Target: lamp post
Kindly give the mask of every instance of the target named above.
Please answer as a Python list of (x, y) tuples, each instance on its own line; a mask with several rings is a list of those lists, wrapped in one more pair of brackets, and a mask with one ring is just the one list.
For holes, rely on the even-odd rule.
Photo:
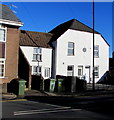
[(95, 25), (94, 18), (94, 0), (93, 1), (92, 3), (93, 7), (92, 5), (93, 13), (92, 17), (93, 19), (93, 77), (92, 86), (93, 92), (95, 89), (95, 83), (94, 70), (94, 44), (95, 40), (94, 31), (94, 23)]

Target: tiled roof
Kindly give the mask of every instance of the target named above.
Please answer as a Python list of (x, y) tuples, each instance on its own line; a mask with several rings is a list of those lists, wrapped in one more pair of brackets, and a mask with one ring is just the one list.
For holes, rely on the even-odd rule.
[[(69, 29), (81, 31), (92, 33), (93, 33), (93, 29), (84, 24), (79, 21), (75, 19), (73, 19), (71, 20), (59, 25), (49, 32), (50, 33), (55, 34), (53, 36), (53, 40), (52, 38), (50, 42), (55, 41), (65, 32)], [(100, 34), (101, 36), (107, 44), (109, 47), (110, 45), (108, 43), (100, 33), (94, 30), (95, 35), (96, 34)]]
[(49, 41), (51, 40), (53, 35), (50, 33), (37, 32), (29, 31), (21, 30), (20, 33), (20, 44), (19, 42), (20, 46), (27, 46), (40, 47), (47, 48), (51, 48), (50, 44), (49, 46)]
[[(88, 32), (92, 33), (92, 31), (93, 33), (93, 29), (84, 24), (79, 21), (75, 19), (73, 19), (71, 20), (59, 25), (49, 32), (50, 33), (56, 34), (54, 35), (54, 39), (52, 40), (55, 40), (59, 37), (66, 31), (69, 29), (71, 29), (75, 30)], [(100, 34), (96, 31), (94, 31), (95, 33)]]
[(0, 19), (8, 20), (17, 22), (21, 22), (11, 9), (6, 5), (0, 4), (0, 13), (2, 13), (2, 15), (0, 15)]

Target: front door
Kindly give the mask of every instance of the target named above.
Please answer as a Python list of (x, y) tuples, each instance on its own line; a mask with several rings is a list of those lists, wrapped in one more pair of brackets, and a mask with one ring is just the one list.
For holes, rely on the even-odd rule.
[(86, 83), (90, 83), (90, 66), (86, 66), (85, 69), (85, 80), (88, 82)]

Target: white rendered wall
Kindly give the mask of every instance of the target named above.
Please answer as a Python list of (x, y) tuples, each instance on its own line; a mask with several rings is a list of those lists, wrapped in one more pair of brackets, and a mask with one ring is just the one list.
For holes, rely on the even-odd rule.
[[(60, 75), (67, 76), (67, 66), (70, 65), (74, 65), (74, 76), (77, 76), (78, 74), (78, 66), (83, 66), (83, 76), (85, 71), (85, 66), (90, 66), (90, 77), (92, 80), (92, 72), (93, 54), (93, 34), (91, 33), (79, 31), (69, 29), (62, 35), (57, 39), (57, 45), (56, 58), (57, 56), (56, 65), (56, 75)], [(99, 78), (95, 78), (96, 83), (108, 69), (109, 58), (108, 54), (109, 50), (109, 48), (105, 41), (103, 39), (99, 34), (96, 34), (95, 37), (96, 44), (100, 46), (100, 51), (99, 49), (100, 55), (100, 57), (96, 59), (95, 57), (95, 65), (99, 66)], [(74, 42), (75, 44), (75, 55), (73, 56), (68, 56), (67, 53), (68, 46), (68, 42)], [(83, 52), (82, 48), (86, 48), (88, 50), (85, 52)], [(105, 50), (105, 54), (104, 52)]]
[[(42, 48), (42, 60), (43, 61), (39, 62), (39, 66), (43, 67), (42, 68), (42, 77), (43, 75), (44, 79), (48, 79), (45, 77), (44, 78), (44, 74), (45, 68), (50, 68), (50, 78), (51, 76), (51, 71), (52, 57), (52, 49), (48, 48)], [(22, 46), (20, 47), (25, 56), (28, 61), (31, 67), (32, 66), (38, 66), (38, 62), (33, 61), (33, 48), (35, 47), (26, 46)], [(32, 70), (32, 75), (33, 73), (33, 68)]]

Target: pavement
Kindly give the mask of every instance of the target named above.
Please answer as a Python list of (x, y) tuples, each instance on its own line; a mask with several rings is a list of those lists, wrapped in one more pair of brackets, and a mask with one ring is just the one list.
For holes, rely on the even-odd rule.
[(18, 96), (12, 93), (4, 93), (0, 96), (2, 96), (2, 100), (5, 100), (3, 99), (7, 100), (16, 99), (17, 97)]
[(101, 96), (101, 97), (105, 96), (109, 96), (114, 95), (114, 91), (91, 91), (76, 93), (66, 93), (60, 92), (62, 93), (57, 93), (45, 92), (47, 91), (43, 92), (36, 90), (28, 90), (30, 91), (25, 91), (25, 95), (20, 97), (12, 93), (3, 93), (2, 96), (2, 100), (12, 100), (20, 98), (26, 98), (27, 96), (27, 98), (32, 96), (36, 97), (34, 96), (46, 96), (44, 97), (48, 96), (52, 96), (51, 97), (55, 96), (58, 97), (56, 96), (61, 97), (82, 97), (80, 98), (85, 97), (94, 97)]

